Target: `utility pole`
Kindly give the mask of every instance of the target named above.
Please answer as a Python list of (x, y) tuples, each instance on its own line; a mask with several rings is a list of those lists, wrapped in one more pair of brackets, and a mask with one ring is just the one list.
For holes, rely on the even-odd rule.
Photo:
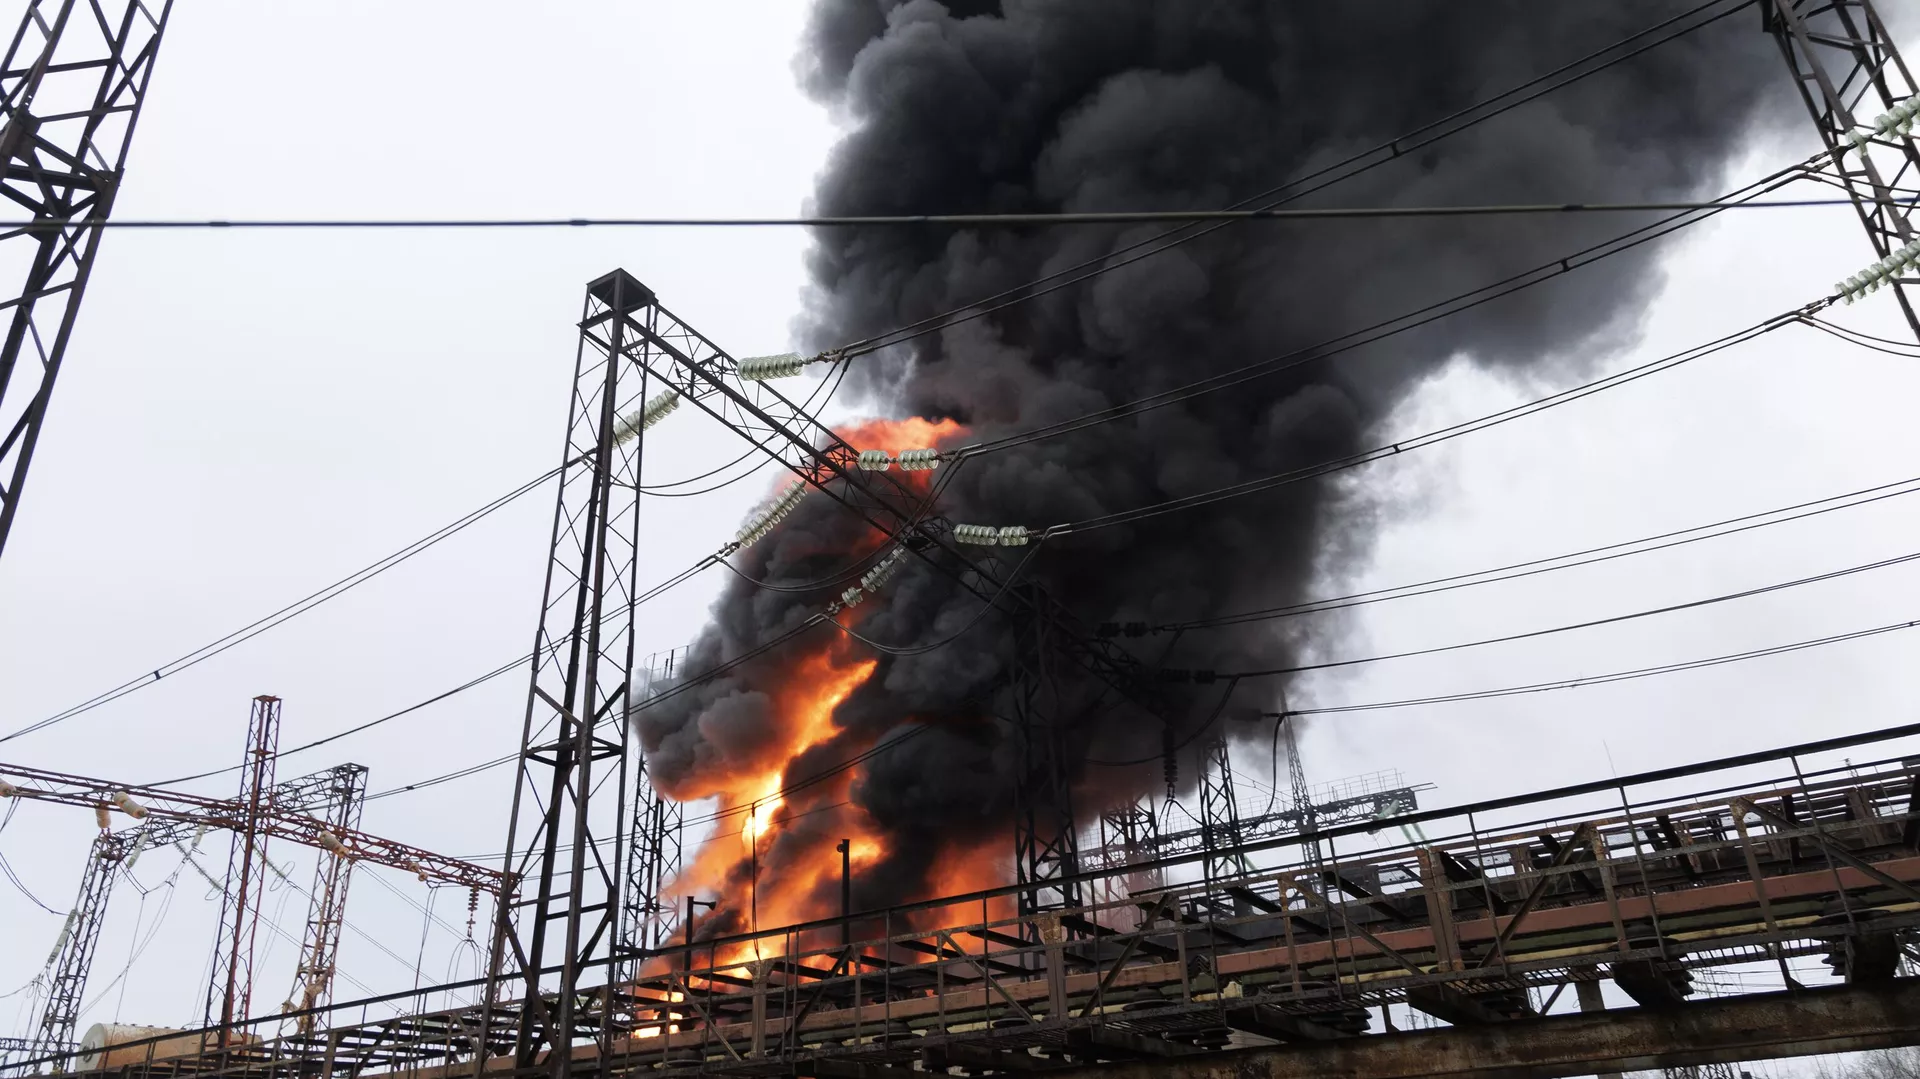
[(843, 947), (851, 943), (851, 913), (852, 909), (850, 867), (850, 840), (842, 837), (835, 849), (841, 856), (841, 942)]
[(250, 714), (239, 802), (243, 814), (232, 834), (228, 870), (205, 1013), (205, 1025), (218, 1028), (219, 1045), (226, 1045), (234, 1022), (249, 1015), (254, 948), (266, 870), (265, 836), (260, 827), (263, 816), (274, 809), (271, 803), (281, 712), (280, 699), (269, 695), (255, 697)]
[(0, 305), (10, 309), (0, 347), (0, 551), (4, 551), (51, 395), (96, 257), (102, 233), (123, 179), (127, 155), (171, 6), (171, 0), (31, 0), (0, 64), (0, 196), (29, 214), (34, 225), (0, 234), (0, 261), (18, 282)]
[(1911, 134), (1913, 109), (1920, 106), (1920, 90), (1870, 0), (1763, 0), (1765, 27), (1776, 39), (1802, 98), (1828, 152), (1836, 178), (1851, 199), (1879, 261), (1871, 268), (1872, 286), (1890, 286), (1916, 338), (1920, 340), (1920, 315), (1915, 312), (1920, 283), (1914, 258), (1901, 255), (1918, 238), (1910, 220), (1911, 202), (1902, 201), (1897, 192), (1920, 183), (1920, 148)]

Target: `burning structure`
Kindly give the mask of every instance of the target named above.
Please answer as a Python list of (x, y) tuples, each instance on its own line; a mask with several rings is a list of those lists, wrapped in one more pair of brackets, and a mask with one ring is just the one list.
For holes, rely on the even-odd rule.
[[(1219, 208), (1399, 135), (1680, 13), (1665, 3), (1350, 5), (969, 0), (818, 0), (804, 62), (807, 86), (849, 125), (816, 192), (820, 214)], [(638, 714), (652, 783), (677, 800), (717, 798), (726, 817), (675, 889), (718, 899), (698, 937), (838, 913), (840, 841), (850, 840), (855, 911), (1008, 882), (1014, 820), (1035, 781), (1036, 730), (1044, 730), (1076, 811), (1087, 816), (1196, 771), (1193, 758), (1216, 734), (1277, 705), (1278, 685), (1226, 686), (1150, 704), (1044, 652), (1009, 609), (984, 613), (977, 594), (909, 562), (839, 620), (859, 635), (815, 631)], [(1375, 324), (1617, 235), (1619, 220), (1518, 218), (1237, 224), (1156, 252), (1156, 230), (1109, 226), (984, 231), (838, 230), (817, 235), (803, 336), (811, 347), (878, 346), (851, 365), (843, 391), (891, 419), (843, 433), (860, 449), (954, 448), (1039, 430)], [(1349, 455), (1420, 382), (1456, 359), (1514, 371), (1630, 344), (1659, 269), (1644, 255), (1617, 258), (1330, 360), (1287, 365), (1227, 392), (1184, 396), (970, 460), (921, 483), (953, 519), (1004, 524), (1100, 518)], [(1342, 183), (1329, 204), (1389, 205), (1662, 199), (1692, 196), (1716, 179), (1731, 151), (1786, 102), (1770, 42), (1742, 19), (1719, 19), (1659, 48), (1629, 55), (1536, 103), (1438, 139)], [(1173, 623), (1301, 600), (1308, 585), (1366, 556), (1375, 509), (1365, 490), (1324, 479), (1089, 529), (1019, 553), (1020, 572), (1088, 625)], [(884, 537), (829, 499), (802, 500), (738, 564), (687, 664), (698, 672), (738, 659), (806, 621), (889, 554)], [(1144, 670), (1283, 667), (1314, 643), (1298, 624), (1257, 623), (1128, 642)]]

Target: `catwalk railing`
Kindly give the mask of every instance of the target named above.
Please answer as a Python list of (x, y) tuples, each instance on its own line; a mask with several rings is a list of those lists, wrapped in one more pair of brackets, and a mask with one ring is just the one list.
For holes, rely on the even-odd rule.
[[(1247, 1045), (1369, 1039), (1385, 1006), (1408, 1007), (1459, 1027), (1539, 1021), (1568, 984), (1609, 980), (1647, 1011), (1698, 1009), (1694, 971), (1762, 963), (1795, 987), (1788, 963), (1817, 956), (1849, 986), (1895, 983), (1904, 941), (1920, 924), (1920, 725), (1868, 738), (1840, 740), (1244, 845), (1259, 870), (1235, 878), (1183, 883), (1023, 920), (1009, 888), (853, 915), (851, 945), (834, 919), (653, 951), (640, 959), (636, 981), (581, 992), (575, 1011), (576, 1074), (662, 1068), (748, 1075), (868, 1076), (905, 1070), (1029, 1071), (1111, 1060), (1198, 1056)], [(131, 1043), (79, 1063), (139, 1075), (356, 1075), (391, 1070), (453, 1074), (507, 1071), (519, 1006), (495, 1004), (485, 1031), (467, 983), (325, 1009), (313, 1035), (276, 1037), (277, 1016), (250, 1021), (226, 1047), (182, 1054), (182, 1041)], [(1832, 759), (1863, 744), (1878, 761), (1857, 765)], [(1161, 860), (1176, 877), (1197, 855)], [(1083, 875), (1090, 882), (1137, 868)]]

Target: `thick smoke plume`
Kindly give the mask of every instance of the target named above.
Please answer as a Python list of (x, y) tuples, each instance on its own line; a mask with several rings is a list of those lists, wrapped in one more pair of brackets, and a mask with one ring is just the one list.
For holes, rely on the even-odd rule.
[[(1321, 3), (1238, 0), (818, 0), (803, 61), (807, 86), (849, 125), (817, 187), (820, 214), (1217, 208), (1407, 131), (1679, 13), (1678, 3), (1457, 0)], [(968, 442), (1060, 421), (1346, 332), (1562, 256), (1646, 219), (1555, 217), (1242, 224), (1079, 285), (858, 361), (846, 387), (880, 414), (957, 420)], [(1354, 452), (1421, 380), (1455, 357), (1509, 370), (1629, 344), (1660, 275), (1648, 255), (1611, 260), (1361, 352), (964, 465), (940, 503), (954, 521), (1043, 525), (1139, 507)], [(1786, 98), (1780, 60), (1750, 9), (1328, 191), (1309, 205), (1380, 205), (1664, 199), (1710, 193), (1730, 156)], [(835, 833), (831, 814), (798, 815), (840, 797), (851, 801), (885, 838), (885, 862), (860, 875), (858, 907), (913, 898), (938, 886), (944, 856), (1007, 842), (1022, 760), (1003, 686), (1013, 648), (1006, 619), (993, 615), (946, 648), (890, 657), (834, 713), (839, 733), (790, 765), (794, 780), (926, 727), (861, 767), (849, 790), (789, 798), (790, 823), (760, 858), (762, 879)], [(1367, 554), (1370, 521), (1341, 511), (1326, 483), (1307, 483), (1043, 545), (1028, 571), (1087, 624), (1180, 621), (1300, 600), (1313, 579)], [(822, 232), (816, 238), (804, 335), (811, 347), (834, 347), (955, 307), (1128, 244), (1154, 230), (1081, 227), (1009, 231), (888, 230)], [(774, 653), (641, 715), (656, 780), (671, 793), (710, 794), (703, 777), (755, 756), (782, 722), (774, 693), (793, 660)], [(1161, 782), (1158, 762), (1118, 769), (1088, 762), (1154, 757), (1163, 743), (1161, 724), (1053, 661), (1048, 699), (1074, 724), (1066, 734), (1081, 818)], [(760, 580), (807, 581), (831, 575), (876, 548), (876, 536), (830, 500), (813, 496), (770, 538), (739, 557), (743, 570)], [(924, 566), (911, 565), (862, 611), (861, 634), (903, 646), (943, 639), (975, 619), (980, 601)], [(697, 672), (739, 655), (820, 611), (840, 586), (797, 595), (734, 582), (720, 599), (687, 667)], [(1307, 628), (1267, 624), (1121, 642), (1147, 663), (1224, 670), (1286, 665)], [(1272, 708), (1281, 686), (1244, 686), (1235, 708)], [(1212, 699), (1186, 688), (1184, 722), (1205, 723)], [(873, 654), (841, 640), (846, 657)]]

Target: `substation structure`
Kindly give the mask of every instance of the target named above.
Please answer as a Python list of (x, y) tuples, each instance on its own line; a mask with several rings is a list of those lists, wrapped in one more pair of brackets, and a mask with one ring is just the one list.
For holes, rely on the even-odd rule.
[[(128, 1077), (448, 1075), (566, 1072), (584, 1077), (662, 1071), (688, 1075), (878, 1077), (925, 1073), (1007, 1074), (1099, 1068), (1131, 1074), (1255, 1077), (1455, 1075), (1562, 1076), (1920, 1044), (1920, 980), (1898, 974), (1920, 920), (1920, 758), (1908, 757), (1918, 725), (1891, 732), (1247, 843), (1233, 856), (1272, 867), (1125, 894), (1120, 900), (1023, 915), (1015, 887), (853, 915), (851, 944), (838, 918), (647, 952), (633, 978), (607, 962), (583, 970), (566, 1057), (515, 1061), (523, 1004), (408, 1009), (471, 982), (326, 1007), (308, 1032), (267, 1017), (241, 1023), (222, 1047), (169, 1057), (161, 1039), (119, 1046), (112, 1070)], [(1777, 968), (1787, 989), (1705, 996), (1694, 978), (1715, 967)], [(1112, 876), (1200, 865), (1198, 853), (1082, 875), (1075, 883), (1092, 894)], [(1812, 771), (1804, 754), (1859, 746), (1885, 760)], [(1831, 968), (1834, 983), (1811, 989), (1788, 973), (1788, 961), (1809, 956)], [(1397, 1030), (1385, 1024), (1388, 1005), (1404, 1005), (1449, 1025)], [(1598, 986), (1609, 981), (1636, 1005), (1604, 1011)], [(1547, 1015), (1569, 986), (1582, 1010)], [(407, 1014), (366, 1020), (376, 1005)]]

